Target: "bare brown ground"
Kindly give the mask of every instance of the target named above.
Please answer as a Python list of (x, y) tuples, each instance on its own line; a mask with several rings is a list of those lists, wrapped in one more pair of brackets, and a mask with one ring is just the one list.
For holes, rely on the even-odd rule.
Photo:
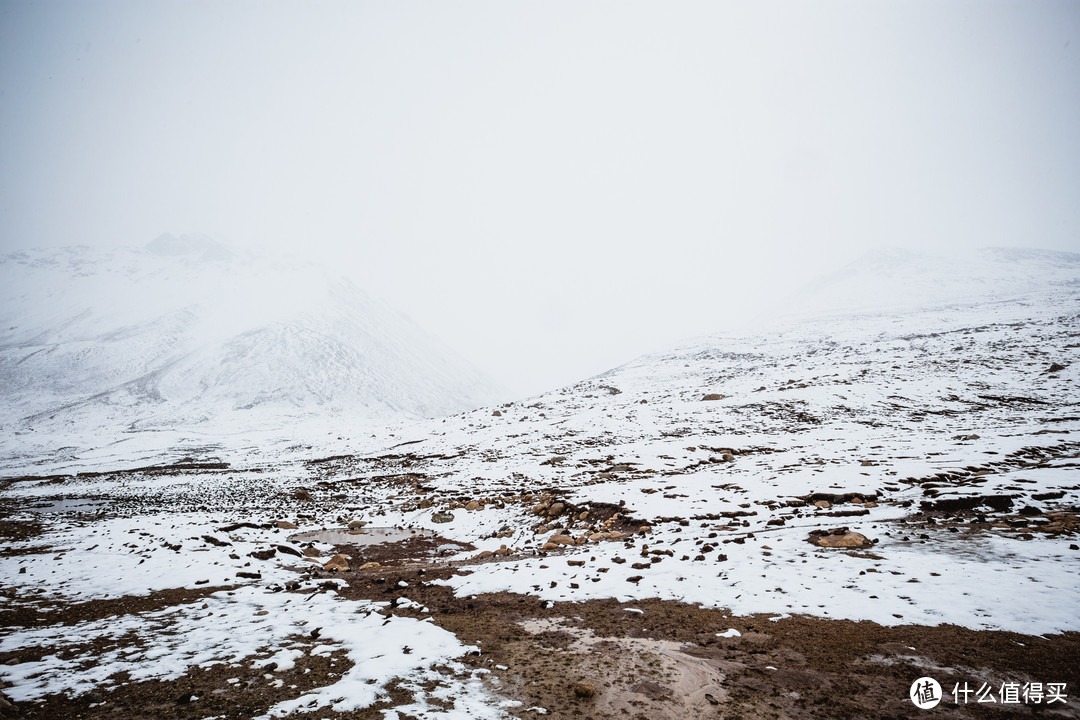
[[(946, 696), (938, 716), (969, 717), (1021, 717), (1053, 710), (1055, 717), (1080, 717), (1076, 700), (1052, 706), (984, 704), (953, 705), (951, 692), (955, 682), (977, 688), (985, 681), (997, 688), (1004, 682), (1057, 682), (1080, 688), (1080, 632), (1042, 638), (997, 631), (978, 631), (950, 625), (934, 627), (911, 625), (888, 627), (872, 623), (798, 616), (772, 621), (767, 615), (733, 616), (729, 612), (657, 599), (624, 604), (613, 600), (546, 604), (533, 597), (504, 592), (461, 598), (431, 580), (454, 571), (394, 568), (354, 574), (345, 595), (386, 601), (400, 595), (427, 606), (437, 624), (455, 633), (465, 643), (479, 645), (483, 654), (466, 659), (471, 665), (492, 670), (492, 690), (524, 703), (514, 711), (521, 717), (540, 717), (527, 708), (541, 706), (553, 717), (661, 719), (673, 718), (915, 718), (928, 716), (907, 699), (912, 681), (927, 674), (940, 681)], [(597, 693), (591, 698), (578, 698), (572, 687), (580, 681), (593, 684)], [(717, 637), (731, 628), (740, 631), (740, 637)]]

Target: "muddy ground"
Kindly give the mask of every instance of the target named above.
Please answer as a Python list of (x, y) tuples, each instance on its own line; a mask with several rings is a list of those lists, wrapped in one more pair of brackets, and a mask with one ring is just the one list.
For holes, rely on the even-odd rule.
[[(954, 704), (953, 686), (992, 684), (995, 698), (1002, 683), (1067, 683), (1070, 690), (1080, 687), (1080, 632), (1038, 638), (1006, 632), (976, 631), (954, 626), (895, 626), (811, 617), (733, 616), (725, 611), (660, 600), (553, 603), (505, 592), (458, 598), (440, 581), (455, 573), (470, 573), (469, 564), (436, 566), (428, 561), (434, 543), (411, 540), (378, 548), (383, 567), (334, 574), (314, 565), (306, 571), (314, 578), (345, 580), (348, 587), (323, 589), (353, 598), (392, 602), (385, 612), (427, 618), (417, 609), (395, 607), (394, 599), (405, 596), (427, 609), (435, 623), (482, 650), (463, 659), (470, 668), (487, 670), (487, 685), (494, 694), (522, 703), (507, 710), (518, 717), (657, 720), (693, 718), (914, 718), (929, 716), (908, 700), (909, 687), (915, 679), (929, 674), (940, 682), (945, 696), (938, 717), (1079, 717), (1075, 698), (1064, 705), (980, 703)], [(347, 658), (335, 653), (329, 657), (307, 655), (291, 671), (218, 665), (192, 669), (178, 680), (135, 682), (74, 697), (52, 696), (35, 703), (0, 703), (0, 717), (59, 720), (149, 718), (188, 720), (211, 717), (234, 719), (255, 717), (274, 704), (331, 682), (349, 667)], [(160, 591), (144, 597), (86, 602), (57, 609), (0, 613), (0, 625), (30, 627), (42, 621), (72, 623), (193, 602), (223, 588)], [(359, 711), (340, 713), (327, 709), (295, 716), (308, 718), (383, 718), (383, 711), (412, 701), (411, 691), (394, 684), (383, 701)], [(35, 650), (0, 654), (0, 663), (34, 660)]]

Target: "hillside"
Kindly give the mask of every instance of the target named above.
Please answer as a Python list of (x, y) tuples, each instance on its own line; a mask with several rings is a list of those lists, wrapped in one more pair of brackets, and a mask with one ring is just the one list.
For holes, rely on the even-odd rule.
[[(3, 483), (0, 566), (9, 583), (0, 608), (0, 681), (21, 712), (60, 718), (125, 716), (267, 718), (412, 716), (422, 718), (642, 717), (657, 720), (720, 717), (767, 718), (924, 717), (908, 695), (916, 679), (939, 681), (942, 712), (951, 717), (988, 717), (1008, 686), (1028, 693), (1010, 709), (1079, 717), (1075, 688), (1080, 684), (1080, 304), (1074, 255), (993, 252), (979, 270), (990, 292), (941, 293), (898, 310), (829, 311), (755, 331), (698, 338), (536, 397), (435, 418), (404, 419), (329, 445), (325, 454), (279, 446), (222, 459), (217, 449), (194, 451), (184, 462), (132, 468), (99, 459), (92, 472), (10, 477)], [(846, 272), (838, 296), (880, 274), (900, 289), (939, 276), (940, 264), (920, 260)], [(983, 685), (992, 689), (993, 702), (960, 693)]]
[(137, 434), (171, 432), (232, 435), (304, 425), (357, 427), (408, 417), (438, 416), (474, 407), (500, 397), (500, 389), (403, 316), (367, 296), (351, 282), (315, 262), (236, 256), (206, 236), (164, 236), (141, 249), (95, 250), (80, 248), (18, 253), (0, 258), (0, 427), (7, 438), (5, 455), (49, 458), (47, 444), (66, 448), (69, 455)]

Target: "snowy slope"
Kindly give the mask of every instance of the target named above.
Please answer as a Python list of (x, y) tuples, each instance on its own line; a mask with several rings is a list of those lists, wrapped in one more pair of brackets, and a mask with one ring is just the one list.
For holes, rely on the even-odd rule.
[(775, 313), (783, 320), (790, 321), (827, 315), (834, 316), (881, 312), (891, 313), (941, 309), (957, 304), (1000, 302), (1076, 290), (1080, 282), (1080, 254), (1025, 248), (981, 248), (983, 249), (924, 252), (895, 249), (873, 251), (842, 268), (813, 280), (784, 300)]
[(61, 446), (94, 444), (105, 434), (202, 427), (233, 433), (243, 429), (280, 427), (306, 419), (348, 418), (354, 422), (441, 415), (479, 405), (499, 397), (497, 387), (401, 315), (371, 299), (347, 280), (312, 262), (294, 263), (235, 256), (208, 237), (164, 235), (142, 249), (95, 250), (84, 248), (19, 253), (0, 258), (0, 375), (1, 425), (6, 436), (51, 438)]
[[(334, 647), (346, 652), (355, 669), (270, 711), (271, 717), (304, 707), (362, 708), (398, 674), (427, 687), (405, 711), (420, 717), (502, 717), (515, 704), (497, 683), (457, 663), (468, 648), (435, 625), (435, 610), (417, 601), (428, 586), (444, 586), (473, 601), (503, 589), (551, 602), (663, 598), (744, 615), (767, 614), (755, 633), (794, 615), (871, 621), (886, 626), (953, 624), (968, 628), (1045, 635), (1080, 629), (1080, 290), (1075, 256), (1028, 253), (988, 254), (981, 270), (986, 291), (942, 292), (898, 311), (872, 310), (852, 289), (875, 278), (854, 270), (833, 286), (859, 313), (826, 313), (754, 332), (703, 337), (532, 399), (442, 417), (402, 420), (333, 444), (324, 457), (274, 447), (223, 470), (191, 468), (123, 472), (101, 459), (98, 475), (21, 479), (0, 489), (15, 518), (48, 522), (47, 532), (9, 543), (14, 554), (0, 560), (13, 594), (0, 598), (10, 608), (33, 608), (205, 584), (241, 583), (246, 586), (193, 605), (123, 618), (121, 628), (160, 636), (165, 653), (69, 651), (76, 662), (55, 660), (74, 638), (100, 637), (107, 627), (98, 621), (0, 631), (0, 651), (45, 647), (50, 653), (0, 668), (17, 701), (114, 684), (109, 675), (122, 670), (142, 678), (173, 678), (206, 659), (259, 667), (272, 658), (284, 663)], [(447, 544), (443, 555), (423, 560), (440, 580), (410, 564), (378, 603), (315, 594), (328, 583), (372, 586), (362, 564), (337, 577), (292, 555), (254, 555), (292, 533), (345, 524), (354, 517), (376, 525), (429, 530), (473, 549)], [(933, 287), (941, 266), (934, 262), (885, 266), (895, 286)], [(807, 540), (841, 526), (866, 536), (866, 546), (826, 549)], [(320, 626), (326, 646), (304, 645), (301, 627)], [(307, 599), (277, 591), (292, 577)], [(450, 695), (461, 704), (444, 712), (435, 700)], [(456, 670), (441, 680), (432, 673), (442, 661)], [(282, 531), (273, 523), (284, 516), (301, 527)], [(793, 657), (779, 657), (780, 671), (801, 666)], [(320, 563), (340, 548), (325, 544)], [(633, 606), (614, 613), (649, 616)]]

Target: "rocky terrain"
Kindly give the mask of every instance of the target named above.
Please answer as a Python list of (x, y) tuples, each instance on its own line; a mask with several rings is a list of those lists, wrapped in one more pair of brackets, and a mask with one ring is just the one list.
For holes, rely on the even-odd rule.
[(1080, 296), (1073, 281), (1039, 291), (913, 309), (817, 317), (744, 334), (704, 338), (541, 396), (444, 417), (396, 421), (339, 442), (336, 452), (302, 443), (230, 454), (218, 446), (138, 467), (113, 467), (92, 455), (10, 468), (0, 489), (3, 587), (0, 608), (0, 715), (31, 718), (443, 718), (680, 718), (921, 717), (907, 693), (914, 680), (929, 675), (942, 685), (941, 715), (953, 717), (1080, 717), (1080, 391)]

